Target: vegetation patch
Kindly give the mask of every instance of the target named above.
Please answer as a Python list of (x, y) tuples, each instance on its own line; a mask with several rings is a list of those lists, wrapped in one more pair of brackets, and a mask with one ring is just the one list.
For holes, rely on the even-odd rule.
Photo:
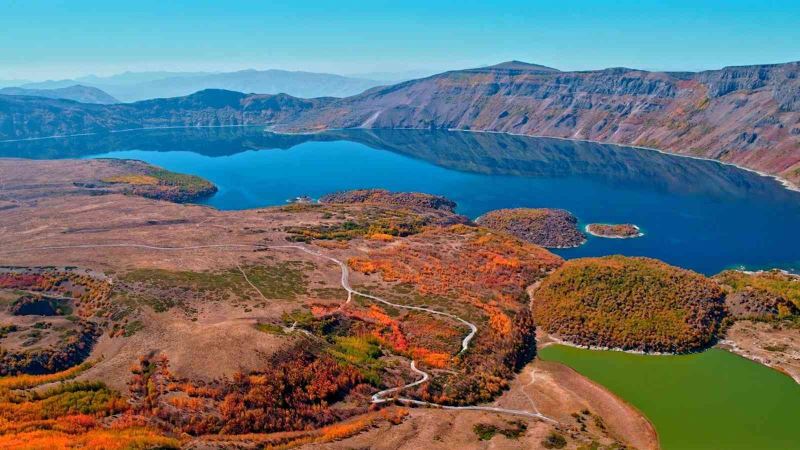
[(14, 324), (9, 324), (7, 325), (0, 325), (0, 339), (2, 339), (6, 337), (10, 334), (19, 330), (18, 326)]
[(133, 195), (176, 202), (191, 202), (211, 195), (217, 191), (216, 186), (201, 177), (172, 172), (165, 169), (134, 161), (122, 161), (117, 163), (134, 172), (105, 178), (101, 181), (106, 183), (123, 185), (123, 192)]
[[(362, 206), (350, 207), (330, 205), (323, 206), (326, 210), (323, 220), (336, 220), (311, 226), (291, 226), (284, 229), (289, 235), (287, 239), (291, 241), (304, 242), (315, 240), (345, 241), (357, 238), (368, 238), (378, 241), (389, 241), (397, 237), (403, 237), (417, 234), (430, 226), (448, 226), (454, 224), (465, 224), (470, 223), (468, 218), (453, 213), (446, 208), (435, 209), (422, 207), (412, 208), (390, 208), (371, 202), (365, 202)], [(340, 213), (335, 218), (332, 213), (338, 209)]]
[[(535, 329), (527, 308), (526, 287), (560, 264), (561, 259), (540, 247), (522, 242), (513, 237), (470, 226), (455, 225), (447, 228), (433, 228), (394, 245), (380, 248), (363, 257), (352, 258), (347, 262), (354, 270), (367, 274), (379, 274), (384, 282), (395, 283), (392, 297), (403, 298), (397, 303), (423, 304), (433, 309), (457, 314), (477, 323), (480, 329), (468, 350), (453, 362), (459, 374), (438, 376), (415, 391), (421, 399), (439, 403), (460, 404), (473, 404), (490, 400), (508, 386), (508, 382), (521, 367), (533, 357)], [(374, 321), (382, 324), (383, 338), (392, 342), (393, 347), (406, 346), (413, 355), (415, 349), (408, 346), (403, 321), (390, 316), (384, 311), (371, 311)], [(442, 353), (431, 349), (424, 349), (438, 354), (430, 359), (434, 367), (449, 363)], [(455, 325), (462, 338), (468, 331), (463, 326)]]
[(594, 223), (586, 226), (586, 231), (595, 236), (609, 238), (635, 238), (643, 235), (640, 231), (639, 227), (633, 224), (606, 224)]
[(477, 436), (479, 440), (491, 440), (495, 435), (499, 434), (504, 436), (509, 439), (517, 439), (527, 431), (527, 424), (521, 421), (511, 421), (506, 424), (508, 426), (499, 426), (492, 424), (478, 423), (473, 426), (473, 431)]
[(71, 314), (72, 310), (64, 300), (28, 295), (24, 295), (13, 302), (9, 310), (10, 314), (21, 316), (29, 315), (44, 316), (58, 316)]
[(424, 193), (408, 192), (392, 192), (382, 189), (364, 189), (362, 190), (353, 190), (334, 193), (323, 196), (320, 200), (321, 203), (362, 203), (384, 205), (441, 210), (451, 212), (455, 211), (456, 203), (444, 197)]
[(375, 338), (369, 337), (348, 336), (346, 337), (335, 337), (333, 345), (326, 350), (332, 357), (341, 362), (348, 365), (357, 367), (363, 376), (365, 381), (376, 386), (380, 384), (380, 371), (384, 366), (378, 359), (383, 355), (378, 342)]
[(541, 443), (544, 448), (549, 449), (559, 449), (564, 448), (567, 444), (566, 438), (562, 435), (556, 432), (550, 432), (547, 436)]
[(124, 334), (123, 332), (124, 337), (130, 337), (132, 336), (144, 328), (143, 322), (139, 320), (135, 320), (127, 323), (124, 327)]
[(414, 214), (391, 211), (387, 211), (373, 218), (361, 218), (330, 224), (325, 224), (307, 227), (288, 227), (284, 230), (289, 234), (288, 240), (295, 242), (308, 242), (312, 240), (349, 240), (373, 235), (406, 236), (419, 233), (430, 221), (427, 217)]
[(727, 289), (729, 293), (726, 303), (732, 315), (737, 318), (750, 319), (766, 319), (787, 318), (800, 315), (800, 276), (790, 274), (777, 270), (757, 272), (747, 272), (728, 270), (713, 277)]
[[(62, 270), (51, 267), (35, 267), (31, 268), (0, 268), (0, 289), (19, 290), (24, 296), (26, 292), (33, 292), (45, 296), (50, 295), (71, 298), (76, 314), (83, 318), (93, 317), (100, 310), (110, 306), (109, 298), (111, 290), (111, 283), (105, 279), (76, 271)], [(64, 309), (64, 314), (71, 314)]]
[[(192, 435), (263, 433), (308, 430), (328, 425), (366, 411), (365, 401), (355, 402), (363, 406), (332, 406), (343, 400), (352, 390), (370, 392), (372, 388), (362, 384), (363, 378), (355, 367), (343, 364), (327, 354), (317, 354), (311, 349), (295, 347), (273, 354), (265, 364), (264, 369), (247, 373), (236, 373), (231, 379), (219, 381), (211, 385), (196, 385), (189, 381), (175, 379), (169, 369), (169, 361), (162, 355), (142, 358), (133, 369), (130, 384), (130, 395), (133, 412), (148, 417), (157, 417), (178, 431)], [(172, 400), (178, 394), (183, 400)]]
[(59, 372), (82, 362), (88, 357), (101, 331), (95, 323), (90, 321), (80, 321), (74, 329), (68, 330), (61, 334), (57, 343), (53, 345), (40, 348), (25, 348), (36, 345), (44, 336), (44, 329), (51, 324), (42, 321), (40, 326), (34, 325), (28, 333), (27, 338), (21, 349), (15, 350), (0, 347), (0, 376), (27, 374), (45, 374)]
[(256, 329), (260, 331), (268, 334), (281, 335), (285, 335), (284, 329), (282, 326), (270, 323), (256, 323)]
[(119, 393), (111, 390), (100, 382), (67, 382), (45, 390), (33, 390), (45, 384), (71, 379), (88, 368), (90, 364), (84, 364), (54, 374), (33, 376), (27, 375), (0, 378), (0, 448), (75, 448), (120, 450), (134, 448), (178, 449), (180, 444), (177, 440), (165, 436), (159, 431), (149, 427), (141, 420), (133, 420), (124, 414), (129, 410), (128, 404)]
[(510, 234), (527, 242), (551, 248), (563, 248), (580, 246), (585, 240), (585, 236), (577, 229), (577, 218), (567, 211), (558, 209), (548, 209), (517, 208), (490, 211), (477, 219), (476, 223), (484, 227)]
[(594, 347), (605, 347), (652, 352), (687, 352), (707, 346), (715, 337), (724, 313), (723, 303), (724, 293), (715, 282), (697, 273), (674, 267), (653, 259), (611, 256), (599, 258), (587, 258), (570, 260), (543, 281), (534, 295), (533, 310), (536, 323), (548, 332), (576, 344)]
[[(242, 266), (241, 271), (237, 268), (230, 268), (225, 270), (200, 272), (190, 271), (172, 271), (160, 269), (137, 269), (120, 276), (119, 280), (123, 285), (115, 293), (121, 302), (145, 305), (157, 312), (164, 312), (176, 306), (191, 308), (191, 300), (198, 298), (217, 301), (232, 299), (260, 298), (260, 294), (254, 290), (252, 284), (268, 299), (293, 300), (307, 292), (307, 271), (314, 269), (313, 263), (299, 261), (289, 261), (272, 264)], [(246, 280), (242, 270), (247, 276)]]

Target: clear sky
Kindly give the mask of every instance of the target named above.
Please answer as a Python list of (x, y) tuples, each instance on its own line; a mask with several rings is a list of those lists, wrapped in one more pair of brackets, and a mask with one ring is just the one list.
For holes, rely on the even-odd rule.
[(800, 0), (786, 1), (753, 0), (635, 1), (551, 1), (319, 0), (267, 1), (75, 0), (0, 0), (0, 79), (59, 79), (92, 73), (108, 74), (129, 70), (222, 70), (279, 68), (351, 74), (372, 72), (431, 71), (485, 65), (512, 59), (538, 63), (565, 70), (592, 69), (621, 66), (658, 70), (699, 70), (734, 65), (800, 60)]

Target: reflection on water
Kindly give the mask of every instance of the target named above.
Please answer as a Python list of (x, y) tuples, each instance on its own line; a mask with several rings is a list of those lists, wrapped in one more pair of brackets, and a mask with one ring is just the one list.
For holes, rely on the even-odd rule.
[(372, 187), (430, 192), (450, 197), (458, 203), (460, 212), (475, 217), (491, 209), (524, 206), (565, 208), (576, 214), (581, 222), (633, 222), (642, 227), (646, 237), (630, 240), (591, 239), (581, 248), (557, 251), (566, 257), (619, 253), (650, 256), (708, 273), (735, 265), (793, 267), (800, 261), (800, 242), (795, 235), (800, 226), (800, 194), (783, 189), (775, 180), (715, 162), (678, 157), (657, 152), (611, 145), (485, 133), (405, 130), (342, 130), (310, 135), (276, 135), (259, 128), (200, 128), (140, 131), (0, 144), (0, 156), (32, 158), (116, 157), (141, 159), (174, 170), (197, 174), (214, 182), (221, 190), (207, 203), (223, 210), (282, 204), (286, 199), (304, 195), (316, 197), (335, 190)]

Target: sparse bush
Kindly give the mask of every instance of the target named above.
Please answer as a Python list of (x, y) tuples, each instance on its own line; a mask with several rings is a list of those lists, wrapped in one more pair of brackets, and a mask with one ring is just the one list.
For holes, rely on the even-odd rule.
[(562, 435), (558, 433), (554, 432), (550, 432), (546, 438), (541, 442), (543, 447), (550, 449), (559, 449), (564, 448), (567, 444), (566, 438)]

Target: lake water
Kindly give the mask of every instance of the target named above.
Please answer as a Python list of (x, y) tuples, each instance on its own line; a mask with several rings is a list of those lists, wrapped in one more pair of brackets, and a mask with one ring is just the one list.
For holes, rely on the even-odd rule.
[(580, 248), (555, 251), (566, 258), (612, 254), (649, 256), (709, 274), (731, 267), (763, 268), (774, 267), (796, 270), (800, 267), (800, 193), (788, 191), (773, 179), (714, 162), (678, 157), (646, 150), (611, 145), (485, 133), (399, 130), (349, 130), (310, 135), (275, 135), (258, 128), (203, 128), (199, 129), (149, 130), (0, 144), (0, 155), (30, 158), (103, 157), (140, 159), (175, 171), (199, 175), (215, 183), (220, 191), (205, 202), (219, 209), (240, 209), (283, 204), (288, 199), (304, 195), (316, 198), (333, 191), (360, 188), (383, 188), (399, 191), (419, 191), (442, 195), (457, 201), (459, 212), (474, 218), (492, 209), (511, 207), (552, 207), (570, 210), (581, 222), (634, 223), (642, 227), (645, 237), (626, 240), (593, 238)]
[(736, 450), (783, 450), (800, 448), (800, 387), (788, 376), (720, 349), (712, 349), (699, 354), (672, 356), (637, 355), (620, 352), (587, 350), (557, 345), (540, 349), (541, 359), (561, 362), (605, 386), (645, 414), (656, 428), (663, 450), (717, 449)]

